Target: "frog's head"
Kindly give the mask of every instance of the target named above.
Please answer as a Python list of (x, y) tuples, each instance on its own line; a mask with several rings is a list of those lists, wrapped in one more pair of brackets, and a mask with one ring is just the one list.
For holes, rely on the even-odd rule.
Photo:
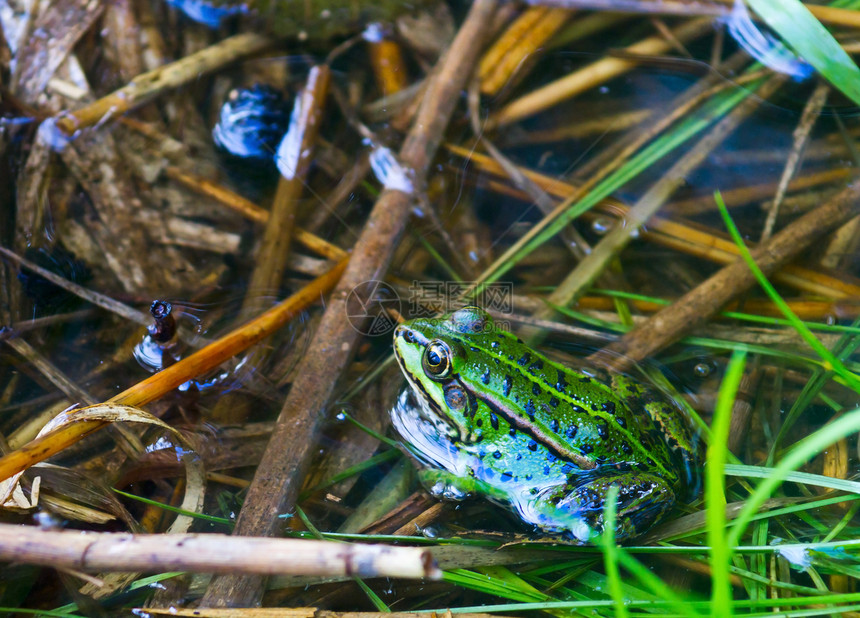
[(411, 320), (397, 327), (394, 334), (394, 352), (401, 369), (411, 385), (426, 414), (430, 415), (445, 422), (449, 428), (449, 437), (462, 442), (474, 442), (479, 438), (472, 423), (477, 407), (477, 399), (460, 378), (468, 363), (467, 352), (462, 342), (467, 342), (469, 337), (492, 327), (492, 319), (483, 309), (469, 305), (443, 318), (424, 318)]

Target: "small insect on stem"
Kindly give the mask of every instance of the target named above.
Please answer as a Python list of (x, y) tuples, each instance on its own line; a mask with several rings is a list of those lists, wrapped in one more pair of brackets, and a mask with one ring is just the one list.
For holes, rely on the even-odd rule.
[(174, 316), (172, 314), (172, 306), (169, 302), (158, 300), (154, 300), (150, 307), (150, 312), (155, 322), (147, 328), (152, 340), (157, 343), (164, 344), (173, 339), (176, 333), (176, 324)]

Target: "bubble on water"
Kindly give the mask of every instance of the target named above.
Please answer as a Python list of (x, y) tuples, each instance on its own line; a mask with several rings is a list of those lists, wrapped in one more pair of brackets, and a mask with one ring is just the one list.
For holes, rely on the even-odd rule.
[(614, 224), (610, 218), (604, 217), (597, 217), (592, 223), (592, 228), (593, 232), (599, 235), (604, 235), (609, 232), (612, 228)]
[(693, 367), (693, 371), (696, 377), (702, 378), (707, 377), (711, 374), (713, 369), (710, 363), (704, 362), (700, 362)]

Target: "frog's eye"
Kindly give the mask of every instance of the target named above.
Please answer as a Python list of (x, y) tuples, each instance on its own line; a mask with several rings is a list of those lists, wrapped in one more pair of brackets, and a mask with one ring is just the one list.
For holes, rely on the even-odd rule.
[(423, 357), (423, 367), (426, 373), (436, 378), (445, 378), (451, 373), (451, 349), (445, 342), (438, 340), (433, 340), (426, 347)]

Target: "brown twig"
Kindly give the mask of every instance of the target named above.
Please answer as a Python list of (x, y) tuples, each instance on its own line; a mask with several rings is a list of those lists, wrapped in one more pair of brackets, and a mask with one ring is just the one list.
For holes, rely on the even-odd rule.
[[(566, 306), (583, 290), (590, 286), (609, 263), (668, 199), (672, 194), (686, 182), (687, 178), (705, 159), (726, 138), (784, 83), (787, 78), (777, 75), (764, 83), (754, 96), (749, 96), (728, 113), (656, 182), (628, 211), (624, 218), (624, 225), (616, 225), (558, 286), (548, 298), (550, 305)], [(538, 313), (536, 317), (547, 318), (553, 315), (553, 310), (547, 309)]]
[[(256, 223), (266, 224), (269, 217), (269, 212), (260, 206), (220, 185), (187, 171), (174, 166), (168, 166), (165, 170), (165, 174), (172, 179), (201, 194), (208, 196)], [(293, 231), (294, 240), (301, 245), (317, 254), (332, 260), (341, 260), (348, 256), (345, 250), (300, 227), (295, 227)]]
[(812, 129), (821, 113), (830, 91), (828, 83), (821, 81), (807, 102), (797, 126), (793, 134), (793, 144), (778, 184), (776, 193), (770, 206), (760, 240), (765, 242), (772, 234), (778, 213), (791, 179), (797, 171), (801, 163), (801, 156), (810, 135)]
[(296, 203), (304, 188), (305, 180), (309, 171), (330, 82), (330, 70), (325, 64), (311, 68), (306, 85), (295, 101), (289, 131), (284, 140), (288, 147), (278, 151), (286, 160), (279, 162), (279, 168), (286, 168), (280, 176), (276, 193), (260, 246), (255, 259), (255, 264), (240, 315), (246, 318), (253, 314), (252, 310), (261, 295), (277, 291), (280, 286), (286, 267), (295, 218)]
[[(346, 261), (342, 261), (330, 271), (260, 316), (195, 353), (113, 397), (110, 401), (137, 407), (149, 402), (174, 389), (191, 378), (211, 370), (236, 354), (249, 348), (279, 328), (305, 308), (318, 300), (321, 295), (332, 289), (346, 267)], [(5, 479), (38, 462), (48, 458), (105, 426), (102, 421), (84, 421), (67, 425), (47, 434), (0, 458), (0, 480)]]
[[(303, 359), (278, 420), (268, 447), (249, 490), (234, 531), (241, 535), (268, 536), (278, 531), (279, 515), (294, 503), (310, 460), (326, 407), (332, 395), (336, 381), (349, 362), (359, 334), (345, 318), (347, 295), (358, 285), (368, 280), (381, 278), (404, 231), (413, 197), (400, 191), (387, 189), (380, 196), (356, 245), (348, 269), (329, 303), (310, 347), (311, 352)], [(483, 34), (496, 8), (496, 0), (475, 0), (458, 34), (429, 83), (412, 128), (400, 152), (400, 161), (414, 170), (414, 184), (420, 187), (424, 184), (430, 164), (462, 90), (470, 76), (483, 42)], [(263, 580), (259, 577), (222, 576), (214, 579), (203, 600), (203, 606), (252, 606), (258, 602), (263, 592)]]
[[(634, 62), (614, 57), (606, 57), (511, 102), (490, 118), (489, 124), (495, 127), (508, 124), (535, 114), (631, 70), (638, 65)], [(661, 36), (651, 36), (628, 47), (625, 51), (637, 55), (658, 55), (672, 48), (672, 43)], [(676, 39), (685, 42), (695, 39), (711, 28), (711, 19), (697, 19), (686, 23), (675, 29), (673, 33)]]
[(183, 534), (157, 535), (43, 530), (34, 526), (0, 524), (0, 560), (87, 570), (132, 571), (137, 570), (157, 571), (226, 572), (238, 569), (248, 572), (268, 574), (325, 575), (349, 575), (361, 577), (394, 577), (438, 579), (441, 575), (428, 549), (296, 539), (243, 538), (219, 534)]
[(56, 124), (61, 130), (70, 135), (81, 129), (103, 123), (130, 110), (147, 103), (168, 89), (172, 89), (197, 79), (202, 75), (220, 68), (244, 56), (262, 51), (274, 43), (275, 39), (257, 33), (247, 33), (231, 37), (191, 55), (138, 76), (125, 86), (102, 98), (74, 112), (65, 112), (58, 117)]
[[(755, 284), (755, 277), (743, 259), (739, 259), (724, 268), (685, 295), (674, 304), (662, 310), (616, 342), (589, 357), (589, 361), (619, 371), (650, 356), (714, 315), (729, 301)], [(860, 182), (849, 186), (830, 201), (800, 218), (776, 234), (766, 243), (751, 252), (761, 271), (768, 275), (800, 253), (826, 234), (832, 231), (860, 212)]]

